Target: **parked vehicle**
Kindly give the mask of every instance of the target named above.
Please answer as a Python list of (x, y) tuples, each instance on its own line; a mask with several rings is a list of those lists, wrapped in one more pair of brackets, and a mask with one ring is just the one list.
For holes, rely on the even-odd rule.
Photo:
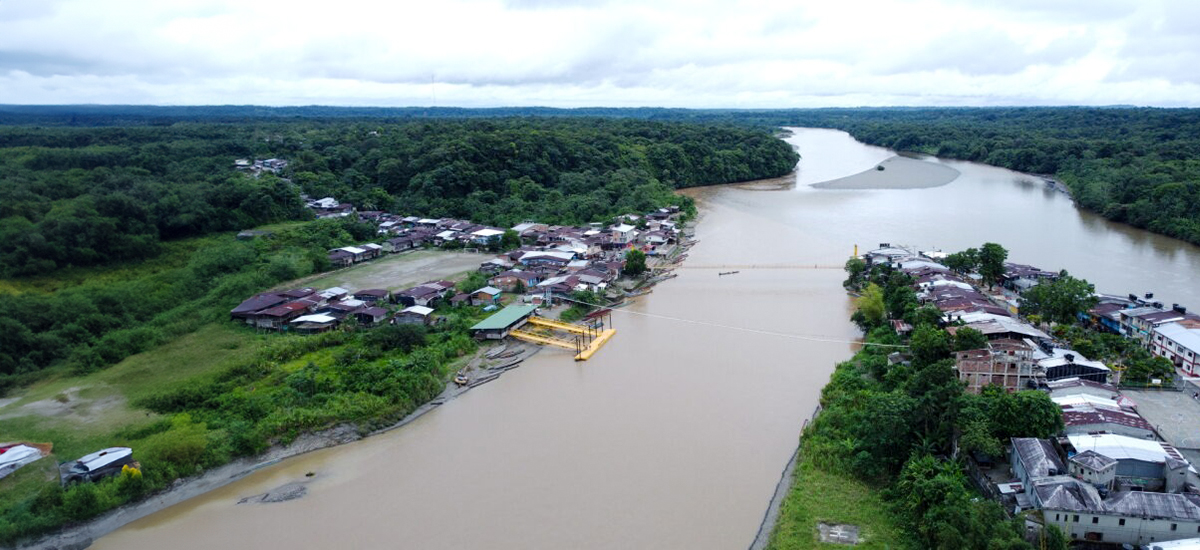
[(49, 453), (50, 445), (38, 445), (22, 443), (0, 444), (0, 478), (5, 477), (23, 466), (39, 459)]
[(123, 447), (112, 447), (86, 455), (73, 462), (65, 463), (60, 466), (61, 480), (65, 484), (88, 481), (95, 481), (102, 478), (120, 473), (123, 466), (134, 464), (131, 448)]

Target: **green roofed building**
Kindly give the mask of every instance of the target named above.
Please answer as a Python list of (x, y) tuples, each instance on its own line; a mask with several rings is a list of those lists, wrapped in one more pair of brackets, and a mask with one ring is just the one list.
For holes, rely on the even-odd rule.
[(538, 307), (534, 305), (510, 305), (471, 327), (472, 335), (478, 339), (502, 339), (507, 336), (510, 331), (523, 325)]

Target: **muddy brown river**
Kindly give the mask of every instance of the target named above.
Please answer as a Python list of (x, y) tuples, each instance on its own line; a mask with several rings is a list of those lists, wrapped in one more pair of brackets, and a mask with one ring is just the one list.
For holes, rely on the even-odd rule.
[[(909, 190), (817, 190), (808, 185), (869, 170), (893, 153), (858, 143), (842, 132), (798, 129), (788, 140), (804, 155), (793, 178), (691, 190), (703, 209), (695, 246), (679, 276), (613, 316), (618, 335), (590, 361), (576, 364), (566, 351), (544, 350), (522, 367), (443, 406), (402, 429), (345, 446), (307, 454), (261, 470), (223, 488), (141, 519), (95, 542), (98, 549), (330, 548), (499, 549), (558, 548), (744, 548), (752, 541), (779, 476), (835, 362), (849, 357), (857, 332), (848, 321), (851, 304), (841, 288), (841, 266), (857, 244), (868, 249), (882, 241), (954, 251), (991, 240), (1007, 246), (1011, 260), (1051, 269), (1065, 268), (1096, 283), (1100, 291), (1118, 293), (1155, 291), (1161, 300), (1200, 307), (1200, 248), (1116, 224), (1076, 210), (1068, 198), (1023, 175), (974, 163), (946, 162), (962, 174), (947, 186)], [(316, 471), (305, 498), (279, 503), (237, 505), (238, 500), (299, 479)]]

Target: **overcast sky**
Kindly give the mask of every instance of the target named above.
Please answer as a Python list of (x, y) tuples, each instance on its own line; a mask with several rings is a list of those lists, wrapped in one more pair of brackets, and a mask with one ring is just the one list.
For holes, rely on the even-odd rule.
[(547, 106), (798, 107), (885, 105), (1105, 105), (1200, 106), (1200, 1), (1032, 0), (839, 0), (809, 1), (507, 0), (335, 1), (279, 0), (0, 0), (0, 103), (47, 104), (78, 103), (191, 105), (199, 104), (445, 106), (543, 105)]

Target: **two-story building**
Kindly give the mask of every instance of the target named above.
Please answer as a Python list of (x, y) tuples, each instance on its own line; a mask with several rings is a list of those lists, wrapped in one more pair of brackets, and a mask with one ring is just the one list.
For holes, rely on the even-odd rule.
[(1151, 342), (1151, 351), (1157, 355), (1167, 358), (1179, 369), (1192, 376), (1196, 375), (1200, 367), (1200, 322), (1189, 319), (1184, 319), (1179, 321), (1168, 323), (1155, 327)]

